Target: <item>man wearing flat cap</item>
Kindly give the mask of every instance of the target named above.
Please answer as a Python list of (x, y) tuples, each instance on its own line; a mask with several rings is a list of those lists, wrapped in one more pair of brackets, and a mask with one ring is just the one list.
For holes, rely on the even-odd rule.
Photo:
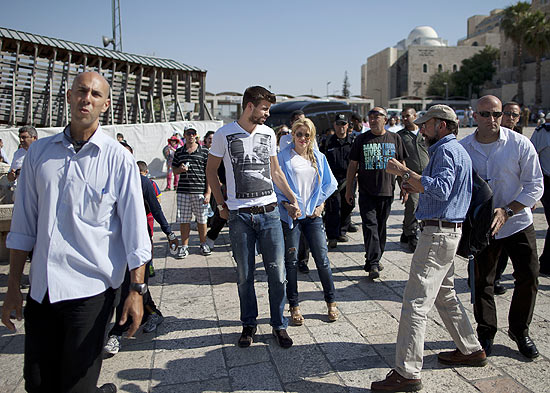
[(454, 257), (461, 235), (462, 224), (468, 210), (472, 193), (472, 163), (467, 152), (457, 141), (458, 120), (454, 111), (446, 105), (433, 105), (425, 115), (415, 121), (429, 146), (428, 152), (430, 159), (421, 176), (393, 158), (388, 163), (386, 171), (401, 177), (406, 191), (420, 193), (416, 217), (420, 221), (421, 234), (412, 259), (409, 278), (404, 293), (396, 347), (395, 367), (383, 381), (371, 383), (371, 391), (415, 391), (422, 387), (420, 376), (423, 363), (424, 340), (427, 316), (434, 304), (457, 347), (456, 351), (439, 353), (438, 359), (441, 363), (452, 365), (484, 366), (487, 362), (486, 355), (478, 340), (454, 288)]

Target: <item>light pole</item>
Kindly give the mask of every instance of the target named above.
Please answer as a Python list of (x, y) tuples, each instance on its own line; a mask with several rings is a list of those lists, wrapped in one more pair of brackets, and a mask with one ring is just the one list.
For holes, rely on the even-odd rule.
[(443, 82), (443, 83), (445, 87), (445, 100), (448, 101), (448, 82)]
[(331, 81), (328, 81), (326, 84), (326, 96), (328, 100), (329, 91), (328, 93), (329, 86), (331, 83)]

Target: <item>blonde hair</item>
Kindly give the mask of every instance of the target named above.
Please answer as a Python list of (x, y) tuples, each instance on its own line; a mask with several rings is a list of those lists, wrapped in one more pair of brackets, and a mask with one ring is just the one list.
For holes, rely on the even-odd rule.
[(314, 124), (311, 120), (307, 118), (303, 118), (296, 121), (292, 124), (292, 130), (293, 142), (295, 139), (295, 135), (297, 128), (304, 127), (308, 129), (310, 136), (308, 144), (306, 148), (306, 154), (307, 158), (312, 164), (317, 174), (319, 182), (321, 181), (318, 166), (318, 164), (313, 151), (313, 148), (316, 135), (316, 129)]

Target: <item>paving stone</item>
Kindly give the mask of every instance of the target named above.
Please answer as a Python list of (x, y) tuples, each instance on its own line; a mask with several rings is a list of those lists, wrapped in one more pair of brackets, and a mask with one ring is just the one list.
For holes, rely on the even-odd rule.
[(262, 363), (248, 365), (229, 369), (229, 374), (232, 386), (235, 392), (248, 392), (252, 391), (259, 392), (279, 392), (283, 391), (282, 387), (280, 382), (274, 365), (269, 362), (264, 362)]
[(304, 377), (301, 381), (284, 384), (286, 392), (309, 393), (313, 392), (326, 393), (332, 393), (347, 392), (347, 389), (343, 386), (341, 381), (336, 373), (329, 374), (311, 377)]
[(287, 382), (298, 381), (304, 378), (314, 377), (330, 373), (332, 369), (325, 356), (309, 334), (291, 335), (294, 342), (293, 347), (286, 349), (281, 348), (274, 342), (269, 346), (269, 350), (277, 367), (283, 383)]
[(498, 377), (496, 378), (490, 378), (473, 382), (474, 386), (484, 393), (525, 393), (530, 392), (522, 386), (517, 383), (514, 379), (507, 377)]
[(200, 392), (204, 393), (225, 392), (233, 392), (228, 378), (222, 378), (220, 379), (203, 381), (180, 384), (168, 385), (162, 385), (153, 387), (152, 392), (155, 393), (177, 393)]

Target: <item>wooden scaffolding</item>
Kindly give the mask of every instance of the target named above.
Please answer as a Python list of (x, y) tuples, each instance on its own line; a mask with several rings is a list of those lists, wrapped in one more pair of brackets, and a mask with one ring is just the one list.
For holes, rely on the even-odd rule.
[(212, 118), (205, 105), (205, 93), (206, 71), (173, 60), (125, 53), (88, 45), (13, 30), (0, 27), (0, 123), (15, 126), (28, 124), (38, 127), (57, 127), (66, 125), (70, 118), (70, 109), (65, 95), (76, 74), (85, 71), (96, 71), (103, 75), (111, 85), (111, 107), (100, 119), (103, 124), (121, 124), (163, 122), (191, 119), (207, 120)]

